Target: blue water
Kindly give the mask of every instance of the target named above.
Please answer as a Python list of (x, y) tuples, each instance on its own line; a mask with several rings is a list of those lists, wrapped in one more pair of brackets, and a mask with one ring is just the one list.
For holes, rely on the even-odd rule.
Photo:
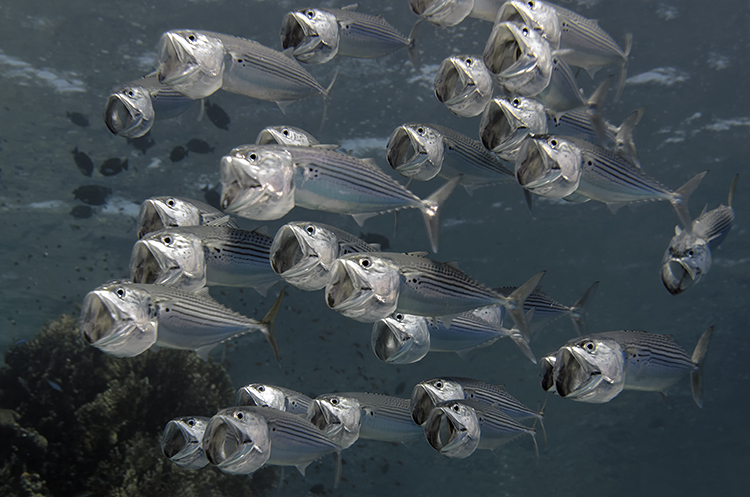
[[(750, 155), (749, 48), (750, 9), (747, 2), (579, 0), (565, 6), (596, 20), (621, 44), (629, 31), (633, 36), (627, 84), (619, 102), (608, 101), (604, 116), (617, 124), (638, 107), (647, 109), (634, 135), (643, 169), (674, 189), (702, 170), (711, 170), (690, 201), (692, 215), (725, 202), (732, 177), (741, 173), (734, 205), (737, 219), (731, 233), (714, 255), (712, 270), (697, 286), (676, 297), (664, 290), (657, 271), (677, 220), (668, 203), (650, 203), (612, 213), (602, 204), (566, 205), (538, 200), (530, 215), (519, 188), (508, 185), (480, 189), (471, 196), (458, 189), (444, 207), (438, 260), (457, 260), (462, 270), (490, 286), (518, 285), (540, 270), (547, 270), (542, 289), (560, 302), (572, 304), (594, 280), (602, 283), (587, 315), (590, 332), (637, 328), (673, 336), (690, 354), (704, 328), (716, 326), (705, 368), (704, 409), (694, 406), (687, 380), (673, 387), (666, 402), (656, 393), (626, 392), (604, 405), (581, 404), (556, 397), (547, 398), (539, 386), (537, 370), (510, 341), (501, 341), (464, 360), (452, 354), (431, 354), (417, 364), (396, 367), (380, 363), (369, 349), (370, 326), (344, 318), (326, 308), (322, 294), (290, 289), (275, 327), (284, 365), (278, 369), (268, 345), (242, 338), (233, 342), (226, 354), (234, 386), (263, 381), (315, 394), (337, 391), (371, 391), (407, 396), (416, 382), (438, 375), (463, 375), (502, 385), (530, 407), (544, 403), (548, 441), (536, 462), (531, 441), (522, 437), (494, 453), (479, 452), (464, 460), (446, 460), (424, 443), (408, 446), (361, 441), (346, 451), (341, 495), (746, 495), (750, 407), (743, 393), (748, 381), (750, 250), (747, 162)], [(62, 313), (77, 314), (84, 294), (108, 279), (126, 277), (137, 209), (144, 199), (157, 194), (203, 198), (203, 188), (217, 185), (219, 157), (238, 144), (252, 142), (265, 125), (288, 124), (311, 130), (322, 142), (339, 143), (359, 157), (372, 157), (385, 169), (384, 144), (394, 128), (407, 121), (435, 122), (476, 137), (479, 120), (455, 117), (434, 98), (431, 82), (438, 64), (451, 53), (480, 53), (492, 25), (471, 18), (454, 28), (440, 29), (425, 23), (418, 32), (421, 72), (412, 67), (404, 50), (376, 60), (340, 59), (308, 69), (325, 87), (338, 66), (340, 72), (327, 103), (327, 124), (317, 132), (324, 103), (320, 97), (294, 103), (284, 116), (275, 104), (220, 92), (210, 98), (232, 117), (229, 131), (217, 129), (194, 108), (179, 118), (157, 122), (151, 133), (156, 144), (143, 153), (107, 131), (101, 116), (110, 88), (153, 70), (159, 35), (168, 29), (195, 28), (243, 36), (279, 49), (278, 31), (283, 13), (309, 4), (286, 1), (55, 2), (5, 2), (0, 11), (0, 350), (33, 336), (42, 324)], [(329, 223), (356, 234), (370, 231), (388, 236), (394, 251), (428, 250), (429, 244), (418, 211), (402, 213), (394, 236), (392, 214), (371, 218), (361, 230), (351, 218), (296, 209), (281, 220), (267, 223), (271, 233), (287, 221), (307, 219)], [(306, 479), (288, 468), (281, 495), (303, 495), (317, 483), (330, 487), (334, 467), (327, 457), (309, 467)], [(405, 0), (362, 1), (360, 11), (380, 14), (406, 34), (416, 20)], [(261, 298), (252, 289), (211, 292), (224, 303), (248, 316), (261, 317), (276, 297)], [(113, 195), (86, 220), (69, 215), (71, 209), (82, 204), (70, 192), (88, 183), (112, 188)], [(531, 345), (537, 356), (553, 351), (576, 333), (569, 322), (562, 318), (544, 329)], [(169, 151), (195, 137), (207, 141), (216, 152), (171, 163)], [(96, 169), (91, 179), (80, 174), (72, 158), (74, 146), (91, 156)], [(129, 170), (104, 178), (97, 168), (110, 157), (128, 158)], [(588, 94), (609, 72), (605, 68), (593, 82), (583, 71), (577, 79)], [(85, 113), (91, 123), (86, 128), (71, 123), (67, 112)], [(438, 187), (433, 183), (413, 186), (423, 196)], [(260, 224), (240, 220), (245, 229)], [(324, 0), (319, 6), (342, 6)]]

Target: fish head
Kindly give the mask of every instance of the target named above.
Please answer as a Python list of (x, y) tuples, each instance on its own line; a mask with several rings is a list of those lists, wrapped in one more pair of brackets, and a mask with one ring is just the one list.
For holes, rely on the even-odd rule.
[(417, 425), (424, 426), (431, 412), (436, 405), (450, 400), (465, 399), (465, 394), (463, 388), (458, 382), (443, 378), (435, 378), (418, 383), (413, 389), (410, 402), (412, 418)]
[(522, 146), (516, 159), (515, 168), (516, 179), (522, 187), (537, 195), (552, 198), (561, 198), (572, 194), (579, 186), (582, 173), (582, 152), (574, 143), (556, 135), (542, 135), (527, 138)]
[(293, 222), (282, 226), (276, 234), (270, 249), (270, 262), (272, 269), (291, 285), (304, 290), (312, 291), (324, 288), (328, 280), (329, 272), (334, 262), (339, 255), (339, 239), (333, 231), (314, 223), (308, 222)]
[(251, 474), (267, 462), (271, 454), (271, 438), (269, 426), (264, 417), (247, 407), (234, 407), (221, 410), (208, 421), (202, 440), (202, 447), (209, 462), (224, 472), (232, 474)]
[(545, 134), (547, 130), (547, 119), (543, 104), (531, 98), (516, 96), (514, 97), (496, 97), (489, 102), (482, 115), (479, 128), (479, 136), (485, 148), (494, 152), (504, 160), (515, 161), (525, 139), (530, 135)]
[(709, 270), (712, 264), (712, 255), (707, 241), (703, 238), (698, 236), (690, 229), (682, 229), (676, 225), (676, 233), (664, 255), (660, 273), (662, 281), (667, 290), (674, 295), (680, 294), (698, 282), (702, 276)]
[(286, 393), (281, 389), (272, 385), (260, 383), (253, 383), (240, 388), (237, 393), (236, 402), (237, 406), (251, 406), (266, 407), (278, 410), (285, 411), (287, 398)]
[(380, 257), (375, 253), (365, 254), (356, 253), (343, 256), (334, 262), (325, 290), (326, 300), (328, 307), (350, 318), (363, 322), (375, 322), (388, 316), (396, 310), (398, 300), (400, 284), (400, 272), (398, 266), (386, 258)]
[(232, 150), (229, 155), (222, 158), (220, 167), (221, 171), (222, 188), (221, 205), (223, 210), (247, 218), (257, 220), (273, 220), (281, 218), (294, 207), (294, 168), (291, 154), (282, 148), (270, 148), (266, 146), (245, 145)]
[(308, 132), (300, 128), (289, 126), (272, 126), (262, 129), (256, 140), (256, 145), (273, 144), (299, 146), (309, 146), (319, 144), (319, 141)]
[(561, 29), (561, 25), (556, 10), (552, 5), (542, 1), (536, 0), (511, 0), (505, 2), (499, 9), (495, 22), (520, 22), (530, 27), (536, 31), (549, 43), (551, 48), (555, 50), (560, 47)]
[(582, 337), (565, 345), (557, 352), (554, 364), (554, 390), (560, 396), (578, 401), (592, 403), (606, 403), (622, 391), (625, 379), (623, 350), (619, 343), (614, 340), (590, 337)]
[(203, 436), (208, 419), (201, 417), (179, 417), (168, 422), (163, 432), (161, 443), (162, 452), (169, 460), (182, 467), (189, 469), (199, 469), (208, 464), (201, 446)]
[(541, 358), (539, 362), (540, 372), (540, 378), (542, 387), (546, 392), (555, 393), (555, 385), (554, 378), (556, 359), (556, 353), (549, 354)]
[(128, 85), (114, 89), (109, 96), (106, 105), (104, 115), (105, 124), (113, 134), (128, 138), (137, 138), (146, 134), (152, 127), (155, 117), (155, 113), (150, 95), (147, 90), (140, 86), (134, 85)]
[(480, 427), (478, 417), (474, 409), (456, 400), (451, 400), (437, 405), (432, 410), (427, 421), (424, 426), (425, 437), (432, 447), (446, 457), (461, 459), (470, 456), (478, 447), (480, 440)]
[(373, 324), (371, 339), (372, 350), (380, 361), (393, 364), (407, 364), (418, 362), (430, 351), (430, 335), (425, 317), (410, 315), (396, 311), (391, 315)]
[(199, 207), (190, 201), (174, 197), (165, 197), (153, 197), (148, 199), (143, 202), (140, 208), (137, 225), (138, 237), (143, 238), (146, 234), (164, 229), (169, 227), (188, 226), (195, 226), (200, 225), (204, 214)]
[(453, 113), (462, 117), (472, 117), (481, 114), (492, 96), (494, 83), (490, 74), (481, 57), (474, 55), (454, 55), (442, 61), (439, 67), (434, 80), (434, 89), (436, 97)]
[(156, 314), (156, 308), (147, 291), (132, 286), (129, 281), (117, 280), (105, 284), (88, 293), (84, 298), (79, 322), (82, 335), (87, 343), (109, 354), (119, 357), (131, 357), (142, 353), (154, 344), (157, 338), (158, 320)]
[(386, 156), (388, 163), (397, 171), (404, 176), (422, 181), (427, 181), (438, 175), (442, 167), (444, 156), (444, 144), (442, 134), (433, 127), (418, 123), (410, 123), (397, 127), (388, 139)]
[(358, 439), (360, 431), (361, 413), (361, 405), (356, 399), (335, 394), (326, 394), (318, 397), (311, 402), (307, 414), (307, 419), (333, 441), (343, 448), (348, 448)]
[(412, 11), (417, 15), (436, 25), (443, 27), (447, 27), (456, 25), (463, 21), (471, 12), (474, 6), (474, 0), (409, 0), (409, 5)]
[(209, 96), (222, 87), (225, 62), (225, 50), (222, 41), (211, 34), (198, 31), (186, 30), (174, 30), (163, 33), (159, 43), (157, 77), (159, 82), (172, 88), (189, 98), (197, 100)]
[(287, 13), (283, 18), (280, 35), (283, 49), (292, 49), (293, 57), (301, 62), (312, 64), (322, 64), (334, 58), (339, 48), (339, 25), (335, 15), (327, 11), (315, 8), (306, 9)]
[(206, 285), (206, 258), (201, 238), (193, 234), (181, 232), (173, 228), (151, 233), (135, 243), (131, 253), (130, 268), (131, 279), (135, 283), (157, 284), (171, 286), (190, 292), (200, 289)]
[(515, 22), (502, 22), (495, 25), (485, 47), (483, 54), (483, 59), (494, 80), (512, 94), (529, 97), (538, 94), (548, 86), (552, 73), (551, 51), (548, 43), (534, 30), (525, 25)]

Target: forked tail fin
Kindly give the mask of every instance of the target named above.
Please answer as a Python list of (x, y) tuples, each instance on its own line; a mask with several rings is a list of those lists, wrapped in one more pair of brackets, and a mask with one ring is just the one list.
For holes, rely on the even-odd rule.
[(580, 336), (586, 335), (585, 314), (586, 309), (591, 299), (596, 292), (599, 282), (595, 281), (589, 288), (580, 299), (573, 304), (570, 309), (570, 316), (577, 333)]
[(696, 367), (691, 373), (691, 387), (693, 399), (697, 406), (702, 408), (703, 404), (702, 393), (703, 395), (703, 383), (702, 370), (703, 364), (708, 348), (711, 336), (715, 326), (711, 326), (702, 334), (696, 346), (691, 358)]
[(626, 79), (627, 69), (627, 65), (630, 52), (632, 48), (632, 44), (633, 40), (632, 33), (627, 33), (626, 35), (624, 55), (624, 59), (621, 65), (620, 76), (615, 96), (613, 100), (615, 102), (619, 101)]
[(704, 171), (696, 175), (677, 190), (670, 200), (676, 211), (681, 224), (682, 224), (684, 229), (690, 230), (692, 222), (689, 212), (688, 205), (688, 201), (690, 196), (697, 188), (708, 171)]
[(453, 191), (460, 181), (461, 175), (450, 180), (426, 199), (422, 200), (422, 205), (421, 209), (427, 229), (433, 253), (438, 253), (439, 229), (439, 214), (441, 206)]
[(265, 327), (262, 332), (270, 344), (280, 366), (280, 356), (277, 343), (274, 332), (274, 322), (277, 314), (280, 308), (286, 287), (284, 287), (275, 301), (273, 305), (260, 322), (265, 325)]
[(524, 304), (528, 296), (535, 290), (546, 273), (546, 271), (542, 271), (531, 278), (525, 283), (519, 287), (504, 299), (503, 304), (515, 322), (521, 334), (528, 344), (531, 338), (531, 332), (527, 321), (523, 313)]

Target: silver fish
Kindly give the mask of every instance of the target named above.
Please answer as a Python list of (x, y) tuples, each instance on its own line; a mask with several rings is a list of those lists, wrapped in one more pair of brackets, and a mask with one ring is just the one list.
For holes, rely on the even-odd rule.
[(434, 81), (434, 89), (436, 97), (453, 113), (462, 117), (471, 117), (481, 114), (492, 97), (494, 82), (481, 56), (475, 55), (453, 55), (443, 60), (438, 69)]
[(310, 405), (313, 399), (306, 395), (291, 389), (262, 383), (252, 383), (239, 388), (236, 395), (236, 406), (253, 406), (266, 407), (292, 413), (297, 415), (306, 416)]
[(547, 119), (544, 106), (533, 98), (515, 96), (513, 97), (496, 97), (490, 101), (482, 114), (479, 127), (480, 140), (485, 148), (495, 153), (502, 159), (514, 162), (527, 136), (547, 133)]
[(334, 58), (338, 52), (340, 39), (338, 22), (335, 15), (330, 12), (320, 9), (312, 8), (287, 13), (283, 18), (280, 32), (282, 48), (286, 50), (291, 49), (294, 58), (301, 62), (312, 64), (322, 64)]
[(422, 430), (412, 422), (410, 414), (409, 399), (374, 393), (360, 392), (345, 392), (337, 395), (355, 399), (359, 402), (361, 410), (361, 418), (359, 435), (360, 439), (399, 443), (419, 439), (422, 435)]
[(112, 281), (100, 286), (85, 296), (80, 317), (80, 326), (83, 337), (87, 343), (105, 352), (118, 357), (131, 357), (140, 354), (155, 344), (169, 348), (195, 350), (204, 361), (216, 345), (230, 339), (259, 330), (270, 343), (278, 360), (278, 349), (273, 331), (273, 322), (281, 304), (282, 292), (261, 322), (248, 318), (220, 304), (208, 295), (207, 289), (202, 289), (195, 293), (191, 293), (167, 286), (138, 284), (127, 281)]
[(474, 0), (409, 0), (409, 6), (414, 13), (424, 19), (438, 26), (447, 27), (456, 25), (468, 17), (472, 10), (474, 5)]
[[(604, 80), (588, 99), (579, 88), (570, 66), (559, 56), (553, 55), (551, 59), (552, 73), (549, 83), (546, 88), (533, 97), (543, 104), (547, 113), (557, 121), (565, 114), (578, 109), (588, 109), (592, 117), (598, 118), (592, 123), (602, 128), (600, 113), (604, 105), (604, 101), (610, 85), (610, 78)], [(597, 136), (603, 136), (603, 131), (598, 130)]]
[(297, 221), (282, 226), (276, 234), (270, 249), (270, 261), (272, 269), (288, 283), (303, 290), (312, 291), (324, 288), (328, 280), (329, 273), (335, 259), (345, 254), (379, 251), (379, 245), (369, 244), (350, 234), (337, 228), (320, 223)]
[(360, 435), (361, 413), (360, 403), (356, 399), (337, 394), (325, 394), (315, 398), (308, 407), (307, 419), (333, 441), (345, 449), (349, 447), (356, 442)]
[(131, 280), (136, 283), (149, 283), (172, 286), (187, 291), (194, 291), (204, 286), (253, 287), (264, 296), (268, 289), (279, 280), (269, 264), (270, 249), (273, 239), (265, 233), (221, 226), (207, 225), (169, 228), (148, 234), (136, 243), (132, 249), (130, 265)]
[(542, 387), (547, 391), (581, 402), (598, 403), (608, 402), (623, 390), (658, 391), (664, 393), (686, 375), (690, 374), (693, 399), (698, 406), (702, 408), (702, 368), (713, 329), (713, 325), (702, 334), (691, 357), (669, 336), (631, 330), (616, 331), (594, 334), (570, 340), (556, 352), (548, 355), (541, 363), (541, 373)]
[(316, 147), (261, 145), (244, 145), (233, 150), (230, 156), (222, 158), (222, 207), (228, 212), (255, 219), (279, 219), (295, 205), (310, 209), (352, 215), (360, 225), (368, 218), (381, 213), (407, 208), (416, 208), (422, 212), (433, 251), (437, 251), (440, 207), (454, 189), (459, 178), (449, 182), (425, 199), (421, 199), (389, 177), (370, 160), (359, 159), (343, 153)]
[(414, 48), (413, 32), (407, 38), (381, 16), (375, 16), (355, 11), (357, 5), (353, 4), (341, 9), (325, 9), (335, 16), (339, 27), (339, 34), (340, 38), (338, 55), (362, 58), (377, 58), (406, 47), (411, 53)]
[(171, 227), (188, 226), (201, 226), (206, 225), (223, 226), (237, 228), (236, 223), (232, 220), (226, 214), (203, 202), (186, 198), (161, 196), (163, 197), (152, 197), (146, 200), (141, 204), (137, 224), (137, 232), (139, 239), (149, 233)]
[(495, 25), (485, 47), (483, 54), (483, 59), (494, 80), (510, 94), (529, 97), (538, 94), (548, 86), (552, 75), (551, 51), (548, 43), (535, 31), (527, 26), (513, 22), (503, 22)]
[(481, 307), (500, 304), (505, 306), (525, 336), (531, 336), (523, 314), (523, 303), (530, 292), (536, 287), (545, 273), (536, 274), (509, 297), (501, 295), (468, 276), (453, 265), (437, 262), (415, 253), (407, 254), (377, 252), (368, 254), (350, 254), (337, 259), (326, 287), (326, 301), (329, 307), (351, 318), (365, 322), (375, 322), (397, 311), (409, 314), (433, 317), (444, 317), (447, 325), (455, 315)]
[(397, 312), (373, 324), (371, 339), (371, 346), (374, 353), (379, 360), (393, 364), (407, 364), (417, 362), (423, 358), (431, 349), (431, 334), (427, 327), (427, 319), (421, 316), (415, 316)]
[(516, 179), (523, 188), (536, 195), (552, 198), (563, 198), (576, 192), (580, 185), (583, 174), (583, 155), (577, 144), (570, 139), (553, 135), (538, 135), (526, 139), (516, 158)]
[(309, 146), (319, 144), (319, 141), (308, 132), (300, 128), (289, 126), (270, 126), (263, 129), (258, 135), (255, 143), (258, 145), (271, 144), (288, 145)]
[(507, 0), (498, 11), (495, 20), (496, 23), (509, 21), (514, 22), (520, 22), (539, 32), (547, 41), (553, 50), (560, 48), (561, 29), (560, 22), (554, 5), (538, 0)]
[(341, 452), (341, 447), (326, 436), (322, 432), (303, 417), (282, 411), (263, 407), (234, 407), (221, 410), (211, 418), (206, 429), (202, 444), (209, 462), (225, 472), (235, 474), (251, 474), (265, 464), (271, 465), (294, 466), (304, 475), (306, 467), (315, 460), (327, 454)]
[(199, 469), (207, 465), (208, 461), (202, 448), (201, 443), (209, 418), (194, 416), (196, 417), (179, 417), (168, 422), (163, 432), (161, 443), (162, 453), (171, 461), (178, 465), (187, 469)]
[(165, 119), (175, 117), (185, 112), (195, 101), (185, 96), (169, 86), (159, 83), (155, 72), (137, 80), (117, 86), (111, 90), (105, 107), (104, 118), (106, 126), (113, 134), (129, 138), (137, 138), (145, 135), (152, 128), (155, 119)]
[(709, 271), (712, 263), (711, 250), (719, 246), (731, 229), (734, 218), (732, 203), (739, 174), (734, 179), (730, 188), (727, 205), (722, 205), (710, 211), (704, 210), (692, 223), (689, 228), (682, 229), (678, 226), (675, 227), (675, 235), (671, 240), (669, 246), (664, 255), (661, 268), (661, 279), (668, 291), (675, 295), (681, 293), (695, 284)]
[(171, 87), (191, 99), (199, 99), (209, 96), (222, 87), (225, 68), (225, 48), (220, 38), (213, 33), (193, 30), (172, 30), (164, 33), (159, 41), (157, 78), (160, 83)]
[(387, 145), (386, 159), (391, 166), (404, 176), (422, 181), (430, 180), (439, 174), (444, 160), (445, 149), (442, 136), (435, 128), (417, 123), (410, 123), (397, 127), (390, 136)]

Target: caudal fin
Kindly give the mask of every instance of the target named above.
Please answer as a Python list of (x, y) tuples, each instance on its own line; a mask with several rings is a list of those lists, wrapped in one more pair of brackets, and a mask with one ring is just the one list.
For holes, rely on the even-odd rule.
[(640, 163), (638, 158), (633, 136), (633, 131), (642, 118), (645, 112), (645, 107), (641, 107), (633, 112), (620, 126), (617, 130), (615, 141), (615, 149), (616, 153), (630, 162), (640, 169)]
[(704, 171), (696, 175), (677, 190), (670, 200), (676, 211), (679, 219), (684, 229), (690, 230), (692, 222), (688, 208), (688, 201), (690, 196), (697, 188), (708, 171)]
[(570, 316), (577, 333), (580, 336), (586, 335), (585, 316), (585, 311), (591, 299), (596, 292), (599, 282), (595, 281), (589, 288), (580, 299), (573, 304), (570, 309)]
[[(513, 327), (510, 331), (510, 337), (523, 353), (533, 364), (537, 364), (537, 361), (533, 352), (530, 347), (529, 342), (520, 332), (517, 327)], [(526, 314), (525, 318), (528, 324), (532, 321), (535, 308), (531, 308)]]
[(703, 404), (702, 393), (703, 395), (703, 378), (702, 373), (703, 363), (708, 350), (710, 339), (715, 326), (711, 326), (702, 334), (696, 346), (691, 358), (696, 367), (691, 373), (691, 387), (693, 399), (697, 406), (702, 408)]
[(626, 79), (628, 58), (632, 47), (633, 38), (632, 37), (632, 33), (627, 33), (626, 35), (624, 55), (624, 59), (621, 65), (620, 76), (615, 96), (613, 101), (615, 102), (619, 101)]
[(450, 180), (426, 199), (423, 200), (421, 209), (427, 229), (433, 253), (438, 253), (439, 227), (439, 212), (442, 205), (453, 191), (460, 181), (461, 175)]
[(503, 304), (515, 322), (521, 334), (528, 344), (531, 338), (531, 331), (523, 312), (525, 302), (528, 296), (535, 290), (546, 273), (546, 271), (542, 271), (531, 278), (506, 297)]
[(274, 322), (277, 314), (280, 308), (286, 287), (284, 287), (275, 301), (273, 305), (261, 321), (262, 324), (266, 325), (263, 331), (264, 335), (270, 344), (273, 350), (277, 360), (280, 364), (280, 356), (277, 343), (274, 332)]
[(739, 176), (739, 172), (735, 177), (730, 187), (727, 206), (731, 208), (733, 199), (735, 194), (736, 187), (738, 180)]

